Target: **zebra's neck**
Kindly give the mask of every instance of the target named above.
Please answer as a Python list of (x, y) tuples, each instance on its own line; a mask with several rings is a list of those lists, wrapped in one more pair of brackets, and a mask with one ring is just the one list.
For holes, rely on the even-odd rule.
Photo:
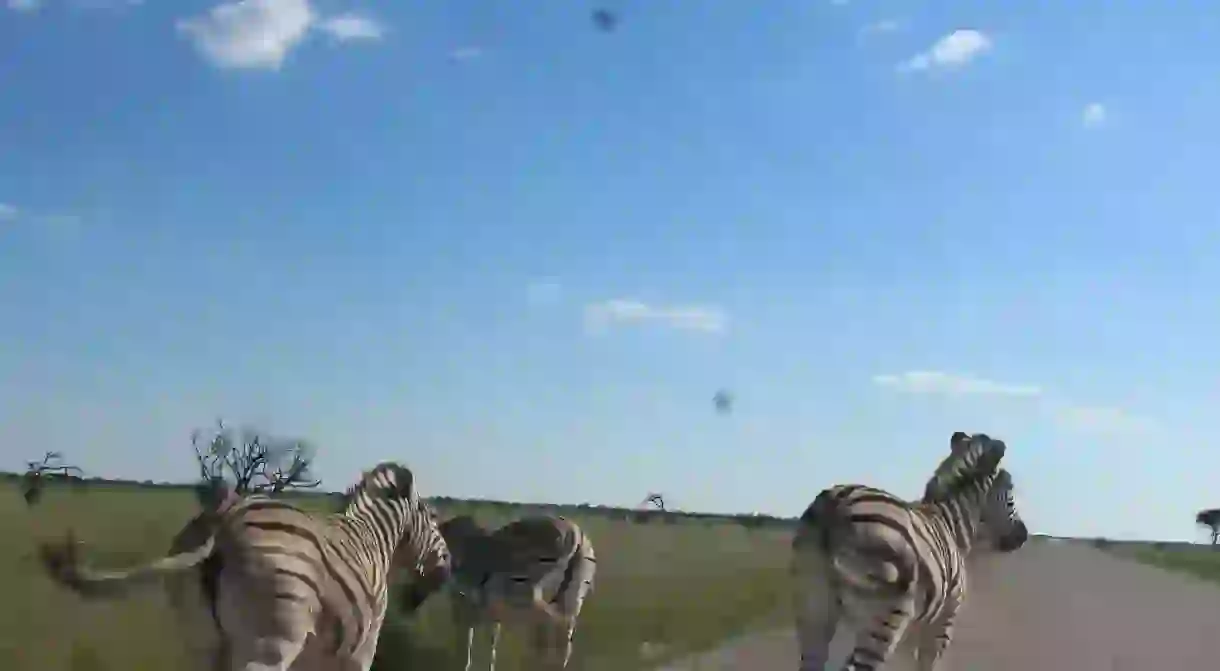
[(378, 559), (388, 563), (394, 555), (403, 534), (407, 516), (407, 502), (401, 500), (371, 496), (361, 493), (354, 498), (344, 511), (344, 516), (363, 525)]
[(945, 499), (933, 502), (931, 506), (955, 545), (962, 550), (969, 551), (973, 546), (981, 521), (983, 509), (995, 478), (989, 477), (982, 480), (964, 485), (957, 492)]

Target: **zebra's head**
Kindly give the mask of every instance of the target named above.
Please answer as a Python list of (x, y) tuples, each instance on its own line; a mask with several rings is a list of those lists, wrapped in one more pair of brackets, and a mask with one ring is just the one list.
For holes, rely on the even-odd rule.
[(1001, 468), (996, 471), (990, 486), (985, 493), (980, 519), (982, 525), (994, 549), (1004, 553), (1012, 552), (1022, 547), (1028, 540), (1028, 530), (1017, 509), (1012, 478), (1008, 471)]
[(396, 462), (382, 462), (363, 474), (361, 480), (352, 488), (347, 496), (349, 501), (361, 495), (407, 501), (414, 505), (418, 500), (418, 496), (415, 490), (414, 477), (410, 469)]
[(431, 507), (419, 496), (411, 470), (396, 462), (382, 462), (362, 475), (360, 482), (348, 489), (344, 496), (344, 514), (371, 517), (380, 521), (396, 524), (395, 532), (399, 541), (393, 552), (392, 560), (395, 566), (407, 570), (417, 577), (422, 576), (426, 582), (438, 581), (443, 584), (448, 578), (450, 559), (448, 549), (440, 533)]
[(471, 561), (477, 561), (485, 552), (485, 546), (490, 536), (489, 532), (470, 515), (457, 515), (446, 520), (439, 525), (440, 531), (444, 537), (453, 555), (454, 571), (463, 571)]
[(956, 431), (951, 438), (951, 453), (938, 466), (925, 488), (924, 503), (941, 502), (953, 499), (966, 504), (968, 509), (977, 511), (978, 521), (981, 525), (979, 537), (1001, 552), (1011, 552), (1023, 546), (1028, 539), (1028, 530), (1017, 512), (1011, 475), (999, 465), (1006, 451), (1006, 444), (985, 434), (968, 434)]
[(451, 546), (455, 547), (467, 543), (471, 539), (486, 536), (488, 532), (471, 515), (457, 515), (439, 523), (439, 529)]
[(962, 483), (975, 479), (978, 475), (989, 475), (995, 471), (1006, 450), (1005, 443), (981, 433), (972, 435), (958, 431), (953, 433), (950, 439), (950, 454), (942, 460), (927, 483), (923, 501), (928, 502), (945, 498)]
[(405, 535), (394, 562), (399, 568), (406, 569), (409, 579), (404, 583), (399, 602), (402, 609), (408, 613), (414, 612), (433, 594), (440, 590), (450, 581), (453, 571), (453, 555), (439, 527), (437, 513), (427, 502), (419, 497), (414, 508), (416, 517), (411, 527), (417, 531), (416, 538), (408, 538), (411, 534)]

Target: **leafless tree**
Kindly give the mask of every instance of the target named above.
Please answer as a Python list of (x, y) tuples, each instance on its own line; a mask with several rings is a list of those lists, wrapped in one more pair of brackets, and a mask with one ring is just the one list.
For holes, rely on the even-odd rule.
[(27, 469), (22, 478), (22, 494), (27, 506), (33, 506), (40, 502), (45, 489), (45, 484), (49, 479), (60, 478), (77, 483), (83, 483), (83, 471), (77, 467), (64, 462), (62, 453), (48, 450), (41, 461), (27, 461)]
[(650, 492), (641, 502), (638, 507), (645, 508), (650, 506), (658, 510), (664, 511), (666, 509), (662, 493)]
[(1209, 528), (1211, 539), (1211, 545), (1217, 545), (1220, 540), (1220, 508), (1214, 509), (1206, 509), (1197, 513), (1196, 518), (1196, 524)]
[(192, 443), (198, 464), (201, 479), (205, 485), (215, 488), (222, 483), (232, 483), (227, 487), (236, 494), (242, 495), (254, 493), (275, 494), (290, 489), (311, 489), (320, 486), (321, 480), (313, 478), (310, 469), (314, 454), (311, 446), (302, 440), (267, 437), (251, 429), (244, 429), (238, 434), (218, 420), (216, 429), (209, 438), (203, 439), (200, 431), (193, 432)]

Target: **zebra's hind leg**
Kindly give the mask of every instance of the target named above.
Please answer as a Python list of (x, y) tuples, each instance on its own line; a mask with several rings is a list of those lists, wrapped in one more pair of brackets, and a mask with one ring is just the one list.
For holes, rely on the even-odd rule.
[[(565, 670), (572, 656), (574, 634), (581, 609), (592, 590), (596, 566), (591, 543), (586, 539), (570, 559), (568, 569), (562, 573), (554, 598), (550, 601), (551, 613), (561, 616), (547, 625), (538, 625), (535, 631), (550, 631), (545, 648), (540, 647), (543, 643), (538, 641), (535, 650), (546, 650), (546, 662), (549, 668)], [(535, 603), (542, 599), (541, 592), (535, 592)]]
[(240, 646), (233, 646), (231, 670), (236, 671), (288, 671), (306, 644), (304, 636), (298, 640), (291, 640), (272, 635), (251, 640)]
[(959, 604), (952, 602), (946, 602), (942, 615), (934, 622), (925, 626), (919, 638), (916, 656), (916, 671), (936, 671), (939, 661), (943, 656), (952, 638), (954, 624)]
[(575, 622), (571, 620), (568, 624), (556, 624), (552, 622), (541, 622), (534, 624), (532, 645), (533, 653), (539, 664), (539, 668), (549, 671), (565, 669), (571, 652), (571, 637)]
[(313, 629), (311, 610), (306, 602), (281, 598), (278, 594), (292, 594), (293, 582), (286, 587), (275, 579), (261, 583), (236, 579), (227, 581), (222, 573), (216, 600), (216, 615), (221, 635), (228, 645), (231, 671), (288, 671), (304, 649)]
[(870, 620), (861, 620), (862, 627), (857, 633), (854, 648), (843, 667), (843, 671), (872, 671), (883, 668), (892, 656), (912, 620), (915, 609), (915, 600), (913, 595), (906, 595), (899, 599), (877, 603), (877, 614)]
[(497, 650), (501, 632), (501, 624), (498, 620), (491, 624), (491, 635), (489, 649), (489, 671), (495, 671), (497, 658)]
[(795, 585), (795, 597), (796, 629), (800, 655), (800, 671), (823, 671), (828, 661), (831, 646), (842, 611), (842, 607), (832, 580), (827, 560), (822, 553), (805, 548), (795, 553), (792, 568)]
[(472, 671), (472, 660), (477, 619), (474, 608), (465, 596), (456, 593), (451, 601), (454, 642), (454, 648), (459, 659), (464, 659), (464, 671)]

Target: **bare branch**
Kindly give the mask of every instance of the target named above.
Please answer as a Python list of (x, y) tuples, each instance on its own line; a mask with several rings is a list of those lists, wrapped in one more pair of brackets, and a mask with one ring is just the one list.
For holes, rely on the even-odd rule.
[(201, 478), (206, 484), (218, 479), (232, 482), (232, 491), (239, 495), (254, 493), (277, 494), (288, 489), (314, 488), (321, 484), (321, 480), (312, 478), (309, 471), (313, 459), (311, 447), (303, 441), (269, 438), (252, 429), (243, 429), (239, 438), (219, 421), (216, 432), (209, 441), (199, 441), (197, 431), (191, 438), (200, 467)]
[(64, 462), (62, 453), (48, 450), (41, 461), (28, 461), (26, 473), (22, 476), (22, 494), (26, 503), (31, 506), (37, 504), (41, 500), (47, 481), (54, 479), (60, 479), (77, 484), (83, 484), (83, 470), (78, 467)]
[(646, 507), (651, 506), (656, 509), (664, 511), (666, 509), (664, 499), (662, 493), (650, 492), (639, 505), (639, 507)]

